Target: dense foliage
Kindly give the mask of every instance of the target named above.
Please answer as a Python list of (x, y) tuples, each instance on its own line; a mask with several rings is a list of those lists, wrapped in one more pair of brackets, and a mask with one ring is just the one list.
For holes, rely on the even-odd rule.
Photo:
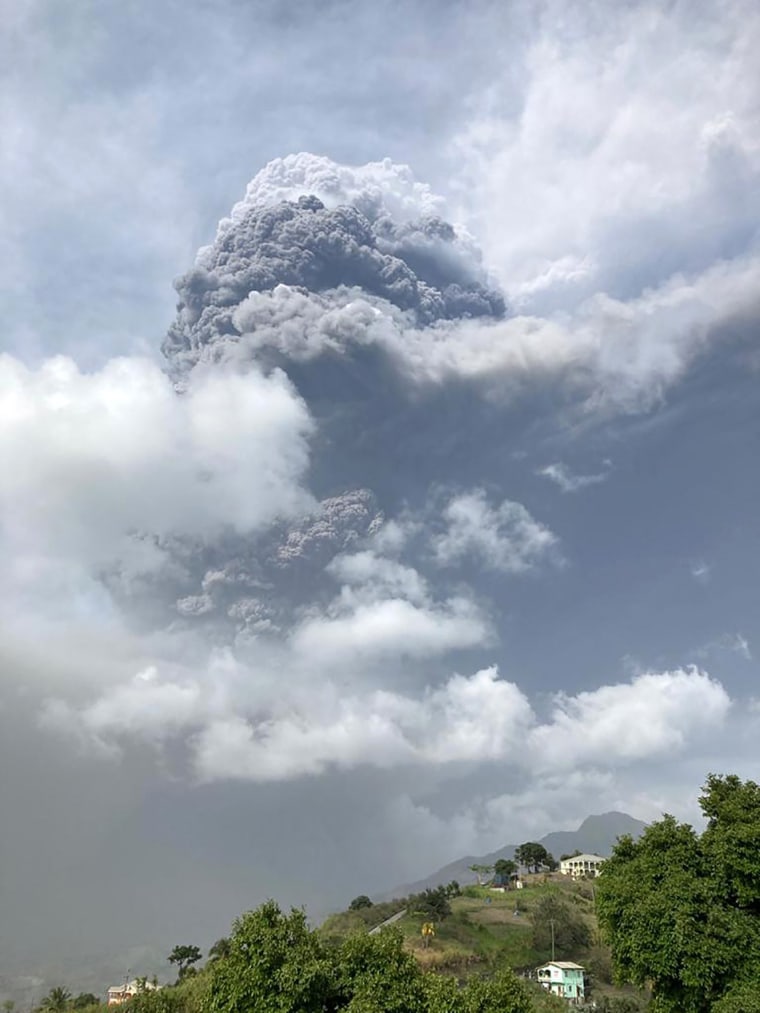
[(598, 882), (598, 920), (612, 948), (615, 967), (621, 979), (637, 984), (652, 984), (653, 1009), (661, 1013), (749, 1013), (760, 1008), (755, 995), (760, 972), (760, 787), (752, 781), (742, 782), (738, 777), (709, 775), (700, 803), (708, 822), (702, 835), (668, 815), (648, 828), (636, 843), (628, 836), (620, 839)]
[(553, 857), (544, 846), (536, 842), (526, 842), (518, 847), (515, 852), (515, 858), (521, 864), (538, 872), (543, 865), (551, 869), (556, 868), (556, 863)]
[(176, 945), (168, 957), (168, 962), (177, 965), (180, 979), (185, 976), (193, 965), (202, 959), (202, 952), (196, 945)]
[(517, 864), (513, 860), (503, 859), (499, 859), (494, 864), (495, 882), (502, 884), (508, 883), (510, 879), (517, 871)]
[(559, 897), (547, 894), (536, 906), (531, 916), (532, 926), (532, 943), (536, 952), (560, 959), (572, 959), (591, 945), (591, 933), (588, 923), (579, 911), (571, 907)]
[(284, 915), (274, 902), (269, 902), (235, 922), (228, 955), (210, 966), (209, 1007), (213, 1013), (334, 1013), (343, 1010), (358, 1013), (527, 1013), (534, 1008), (529, 988), (509, 971), (486, 979), (474, 978), (462, 987), (456, 981), (422, 971), (414, 956), (404, 949), (402, 933), (389, 929), (376, 935), (356, 934), (334, 947), (325, 943), (318, 933), (309, 929), (304, 914), (296, 910)]

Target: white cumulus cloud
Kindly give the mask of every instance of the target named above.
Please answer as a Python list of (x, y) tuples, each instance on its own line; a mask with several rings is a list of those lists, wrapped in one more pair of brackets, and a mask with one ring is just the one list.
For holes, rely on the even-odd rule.
[(595, 763), (603, 766), (665, 754), (681, 749), (689, 739), (715, 729), (726, 719), (730, 706), (730, 698), (722, 685), (700, 670), (689, 668), (660, 673), (642, 673), (629, 682), (605, 686), (573, 695), (557, 694), (549, 721), (535, 728), (531, 736), (531, 749), (538, 762), (547, 768), (562, 763), (573, 765)]
[(484, 567), (507, 573), (521, 573), (532, 569), (557, 545), (557, 538), (548, 528), (536, 520), (522, 504), (507, 500), (492, 506), (484, 490), (476, 489), (452, 497), (442, 511), (447, 528), (432, 539), (432, 547), (436, 560), (443, 565), (453, 565), (473, 556)]
[(151, 361), (129, 358), (110, 360), (99, 372), (84, 373), (67, 357), (50, 358), (35, 370), (7, 355), (0, 357), (0, 496), (7, 553), (30, 558), (71, 559), (78, 565), (100, 564), (127, 556), (137, 568), (156, 565), (155, 543), (145, 536), (213, 536), (227, 528), (240, 532), (256, 531), (279, 518), (301, 513), (313, 503), (302, 483), (308, 463), (312, 424), (307, 408), (283, 374), (235, 373), (222, 370), (194, 372), (183, 392), (177, 393), (168, 378)]

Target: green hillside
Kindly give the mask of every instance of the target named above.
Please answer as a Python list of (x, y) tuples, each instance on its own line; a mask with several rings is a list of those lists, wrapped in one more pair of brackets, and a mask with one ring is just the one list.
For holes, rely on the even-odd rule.
[[(406, 947), (425, 969), (462, 978), (508, 968), (521, 972), (528, 971), (552, 958), (550, 920), (555, 922), (555, 957), (579, 962), (588, 970), (593, 997), (604, 1007), (604, 999), (615, 999), (613, 1009), (644, 1009), (644, 998), (632, 990), (613, 988), (610, 952), (600, 941), (594, 909), (594, 887), (591, 881), (574, 882), (559, 874), (539, 874), (526, 877), (524, 889), (504, 892), (471, 885), (449, 900), (451, 914), (434, 924), (435, 935), (427, 940), (422, 936), (422, 925), (430, 919), (418, 906), (413, 896), (331, 915), (319, 929), (324, 938), (336, 943), (354, 933), (374, 929), (393, 914), (406, 909), (406, 913), (393, 925), (403, 933)], [(574, 937), (583, 941), (573, 946)]]

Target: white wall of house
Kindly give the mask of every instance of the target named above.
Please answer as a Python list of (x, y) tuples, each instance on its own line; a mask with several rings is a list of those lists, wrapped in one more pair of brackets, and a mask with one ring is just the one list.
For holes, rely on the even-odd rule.
[(560, 861), (560, 872), (564, 875), (568, 875), (574, 878), (580, 878), (584, 876), (591, 878), (599, 874), (602, 868), (605, 859), (601, 856), (593, 854), (581, 854)]

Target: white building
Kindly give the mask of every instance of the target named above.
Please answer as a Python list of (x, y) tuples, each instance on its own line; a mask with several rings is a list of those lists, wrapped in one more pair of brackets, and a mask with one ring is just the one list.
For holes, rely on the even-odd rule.
[(564, 875), (568, 875), (575, 879), (583, 877), (592, 878), (597, 876), (600, 872), (605, 859), (601, 856), (594, 854), (581, 854), (560, 860), (560, 872)]
[(146, 979), (135, 979), (118, 986), (113, 986), (108, 989), (107, 998), (107, 1003), (109, 1006), (122, 1004), (130, 999), (135, 995), (142, 991), (152, 991), (161, 987)]

